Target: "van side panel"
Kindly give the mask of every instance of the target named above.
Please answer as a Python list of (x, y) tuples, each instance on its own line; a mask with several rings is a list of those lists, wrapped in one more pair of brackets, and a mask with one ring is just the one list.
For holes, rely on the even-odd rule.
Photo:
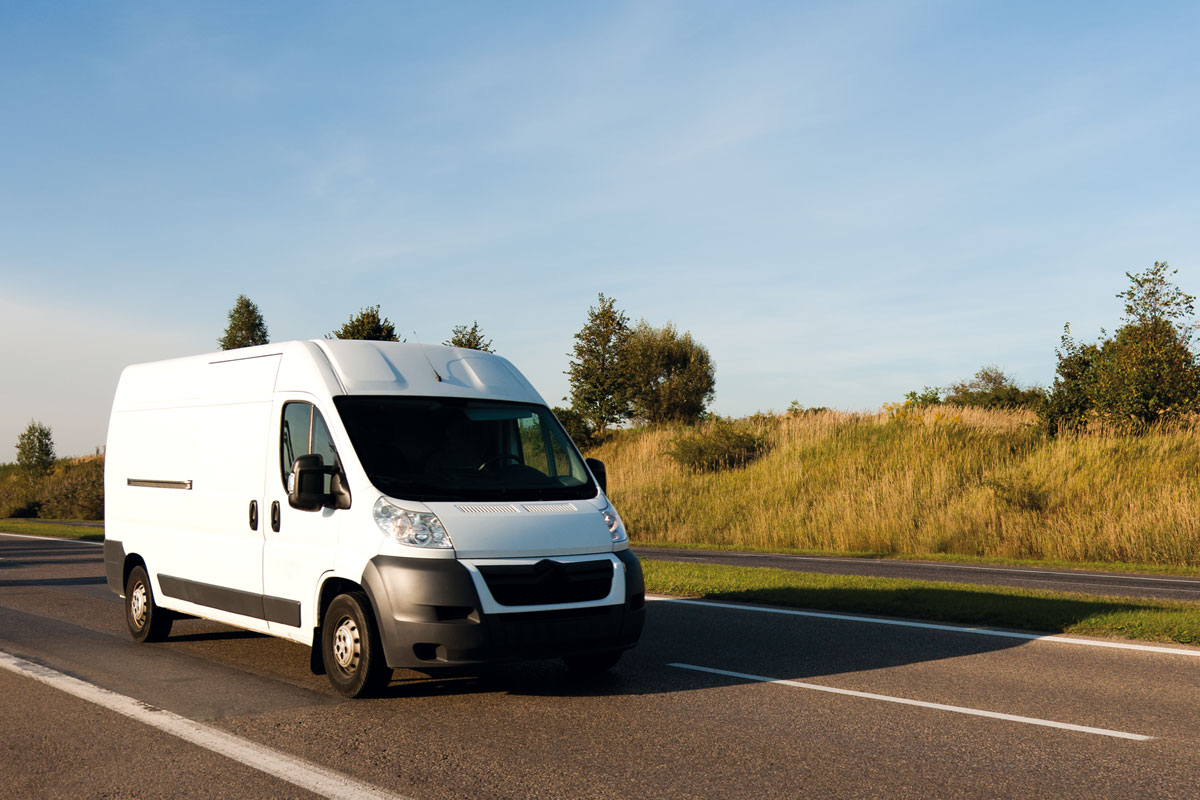
[[(274, 380), (280, 356), (265, 357), (213, 363), (194, 359), (130, 368), (122, 377), (110, 424), (106, 477), (106, 527), (109, 537), (121, 543), (125, 553), (144, 559), (161, 606), (217, 618), (205, 609), (230, 610), (220, 589), (233, 598), (246, 594), (261, 598), (263, 527), (269, 523), (269, 512), (263, 508), (263, 484)], [(251, 502), (257, 506), (257, 530), (251, 526)], [(171, 400), (172, 385), (181, 397)], [(263, 618), (261, 610), (249, 616)]]

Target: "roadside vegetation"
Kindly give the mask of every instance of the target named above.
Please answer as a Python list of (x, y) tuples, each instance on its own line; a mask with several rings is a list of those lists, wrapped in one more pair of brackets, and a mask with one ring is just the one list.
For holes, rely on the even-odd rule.
[[(1200, 420), (1189, 417), (1139, 432), (1098, 424), (1049, 436), (1033, 412), (899, 405), (873, 415), (827, 411), (756, 416), (741, 421), (620, 431), (589, 453), (607, 463), (611, 495), (636, 543), (923, 556), (950, 556), (1157, 565), (1200, 566)], [(731, 425), (764, 442), (757, 457), (743, 466), (715, 471), (698, 470), (672, 457), (673, 442), (719, 424)]]
[(14, 517), (27, 518), (95, 520), (103, 519), (103, 456), (99, 454), (77, 458), (56, 458), (51, 428), (32, 420), (19, 437), (16, 445), (17, 463), (0, 465), (0, 518)]
[(793, 406), (786, 411), (728, 420), (701, 413), (691, 418), (647, 420), (652, 425), (608, 431), (589, 452), (607, 463), (612, 495), (636, 541), (651, 544), (846, 553), (863, 552), (924, 557), (982, 558), (1194, 568), (1200, 565), (1200, 365), (1194, 353), (1194, 297), (1174, 286), (1167, 262), (1157, 262), (1139, 274), (1127, 273), (1129, 288), (1115, 296), (1124, 302), (1123, 325), (1092, 345), (1063, 334), (1054, 384), (1047, 389), (1020, 386), (995, 365), (985, 366), (972, 378), (941, 389), (928, 386), (875, 413), (847, 413)]
[(1200, 643), (1200, 604), (1147, 600), (1131, 600), (1065, 593), (908, 580), (826, 575), (760, 568), (686, 564), (645, 560), (644, 564), (647, 592), (730, 602), (738, 602), (1011, 628), (1040, 632), (1104, 636), (1189, 644)]

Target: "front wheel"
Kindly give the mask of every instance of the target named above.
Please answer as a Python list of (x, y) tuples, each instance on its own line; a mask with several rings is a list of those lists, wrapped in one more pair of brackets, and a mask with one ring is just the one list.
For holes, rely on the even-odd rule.
[(563, 659), (567, 667), (571, 672), (579, 674), (600, 674), (614, 667), (623, 655), (623, 651), (616, 650), (583, 655), (567, 656)]
[(163, 641), (169, 635), (173, 620), (171, 612), (158, 606), (154, 601), (153, 591), (147, 574), (143, 566), (137, 566), (131, 571), (125, 587), (125, 612), (128, 629), (135, 641), (142, 642)]
[(322, 626), (322, 655), (328, 678), (335, 689), (341, 694), (350, 698), (364, 697), (379, 693), (390, 681), (393, 671), (387, 664), (382, 645), (366, 595), (360, 591), (335, 596), (326, 611)]

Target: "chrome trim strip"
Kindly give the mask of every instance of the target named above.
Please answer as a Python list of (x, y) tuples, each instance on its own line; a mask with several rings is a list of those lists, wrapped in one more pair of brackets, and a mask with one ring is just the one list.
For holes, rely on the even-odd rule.
[(141, 487), (190, 490), (193, 488), (193, 480), (164, 480), (132, 479), (127, 479), (127, 485)]

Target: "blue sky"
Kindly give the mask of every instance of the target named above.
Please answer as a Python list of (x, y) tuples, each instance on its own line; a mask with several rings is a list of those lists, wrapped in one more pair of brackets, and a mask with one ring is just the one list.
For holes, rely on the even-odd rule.
[(239, 292), (259, 304), (274, 340), (319, 337), (373, 303), (409, 337), (435, 343), (474, 319), (553, 404), (567, 394), (567, 353), (599, 291), (614, 297), (631, 318), (687, 329), (712, 352), (717, 370), (716, 412), (737, 415), (799, 403), (869, 410), (924, 385), (946, 385), (994, 362), (1025, 384), (1049, 383), (1064, 322), (1086, 339), (1119, 325), (1124, 274), (1167, 258), (1184, 289), (1200, 294), (1200, 161), (1195, 150), (1200, 108), (1200, 7), (1194, 4), (897, 2), (377, 3), (0, 4), (0, 425), (0, 448), (36, 417), (53, 428), (60, 454), (85, 454), (103, 443), (116, 376), (125, 364), (211, 351)]

